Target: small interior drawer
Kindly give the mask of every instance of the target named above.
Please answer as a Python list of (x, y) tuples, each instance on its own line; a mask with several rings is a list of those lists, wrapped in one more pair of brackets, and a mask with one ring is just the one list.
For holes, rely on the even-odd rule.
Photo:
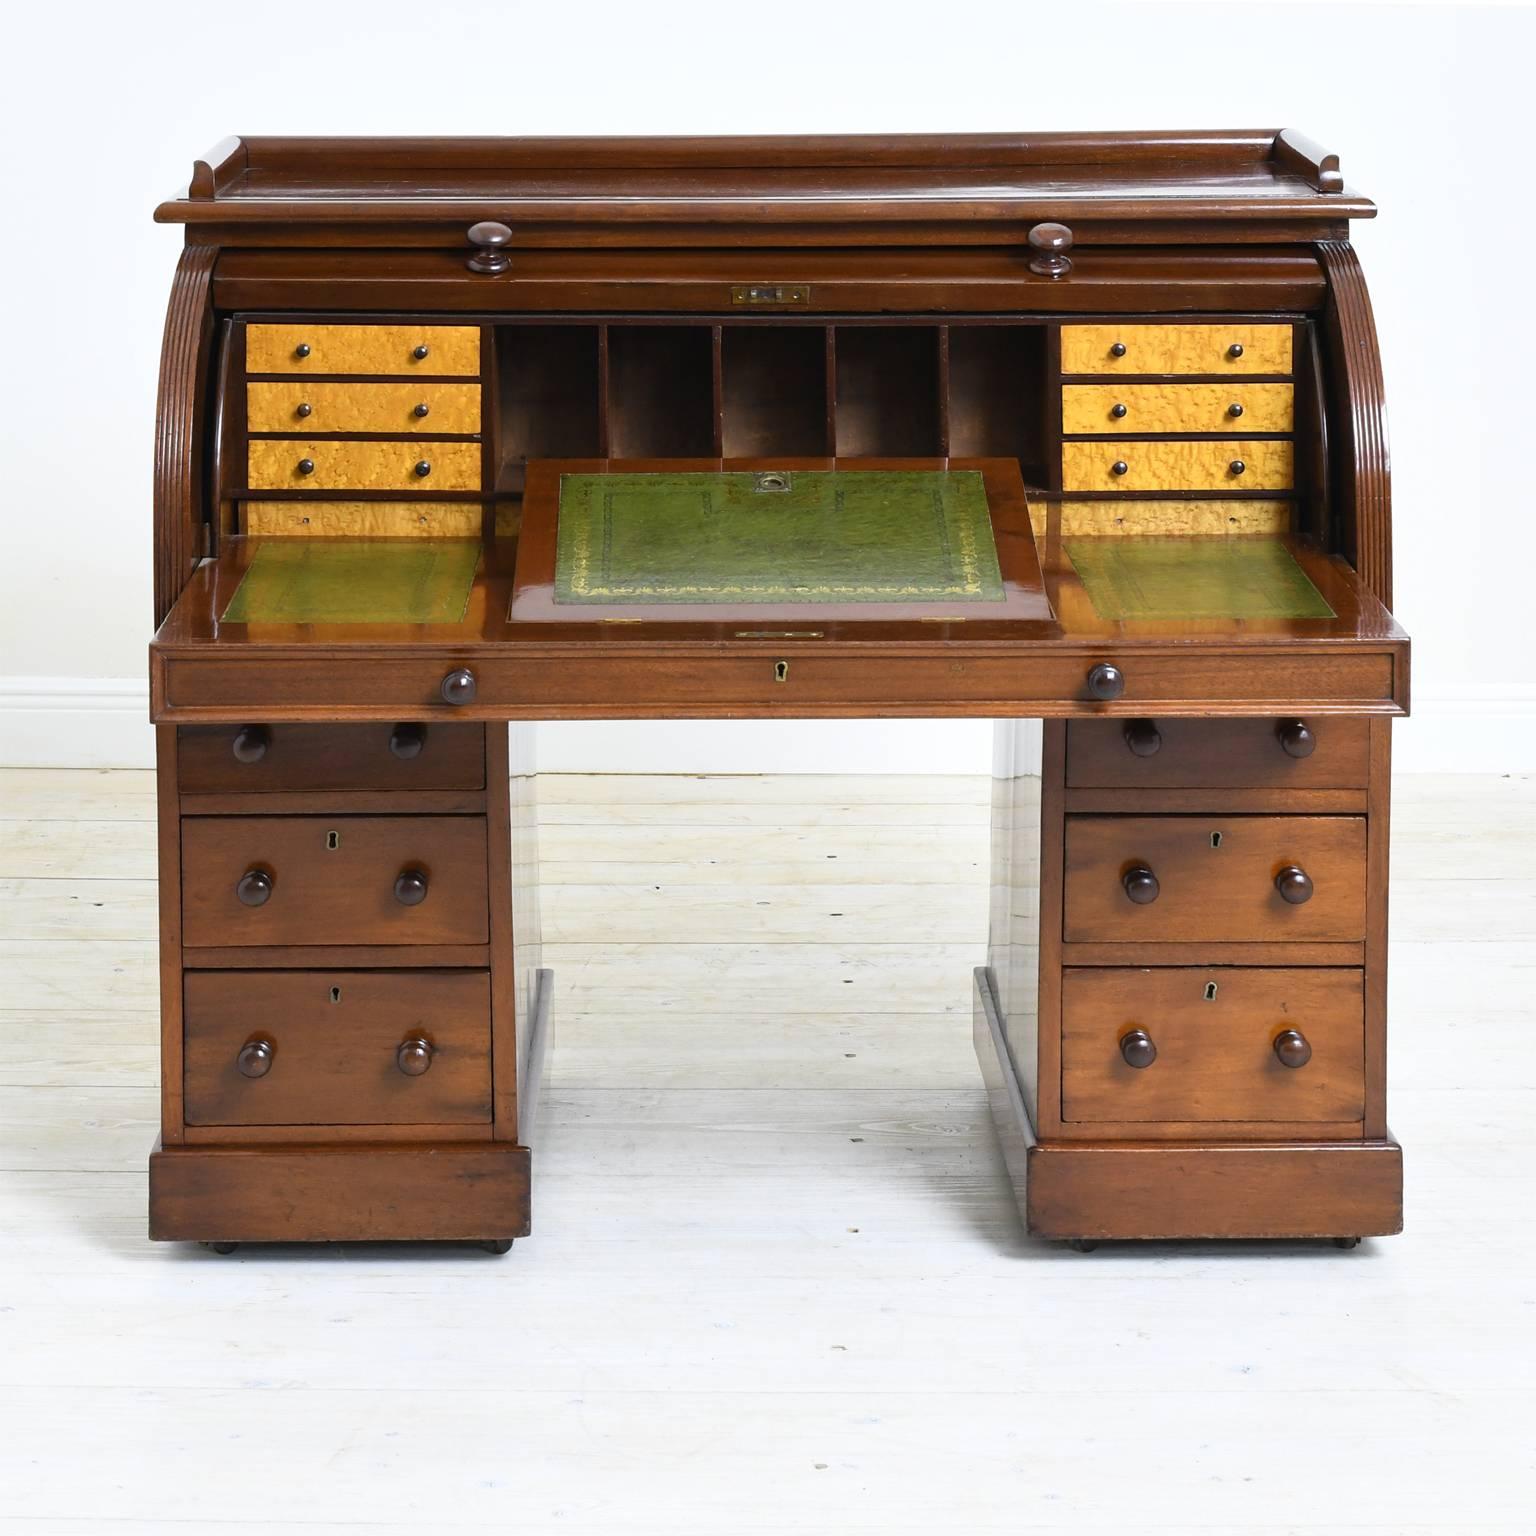
[(1185, 441), (1156, 439), (1148, 441), (1069, 441), (1062, 444), (1062, 478), (1064, 490), (1114, 494), (1118, 492), (1192, 490), (1235, 492), (1290, 490), (1294, 482), (1294, 451), (1292, 442), (1275, 440)]
[(1364, 1115), (1364, 973), (1345, 969), (1068, 969), (1062, 974), (1062, 1118), (1076, 1122), (1355, 1122)]
[(251, 490), (386, 490), (430, 493), (479, 490), (482, 478), (481, 449), (479, 442), (453, 441), (401, 442), (291, 439), (251, 439), (248, 443), (248, 483)]
[(444, 376), (477, 376), (480, 372), (481, 335), (477, 326), (309, 324), (252, 324), (245, 326), (246, 371), (252, 374), (360, 374)]
[(1065, 830), (1064, 939), (1068, 942), (1360, 942), (1364, 940), (1366, 825), (1364, 817), (1215, 815), (1121, 816), (1068, 815)]
[(1061, 372), (1068, 375), (1289, 374), (1292, 368), (1293, 336), (1291, 325), (1223, 322), (1188, 324), (1065, 324), (1060, 332)]
[(490, 989), (486, 971), (191, 971), (184, 975), (184, 1100), (188, 1125), (484, 1124), (491, 1120)]
[(416, 945), (483, 944), (488, 940), (486, 834), (483, 817), (447, 816), (319, 816), (187, 817), (182, 820), (183, 943), (189, 947), (280, 945)]
[(1294, 426), (1294, 393), (1292, 384), (1235, 382), (1231, 384), (1186, 383), (1065, 385), (1062, 390), (1062, 430), (1067, 435), (1125, 433), (1290, 433)]
[(479, 383), (393, 383), (294, 380), (248, 382), (247, 387), (247, 427), (250, 432), (359, 433), (421, 432), (472, 435), (481, 432), (481, 395)]
[(1202, 720), (1188, 718), (1076, 720), (1068, 724), (1066, 778), (1069, 787), (1166, 789), (1183, 788), (1354, 788), (1367, 786), (1369, 767), (1369, 725), (1365, 719), (1323, 716), (1309, 719), (1281, 718)]
[(485, 785), (484, 726), (403, 721), (393, 724), (324, 725), (260, 724), (181, 727), (177, 736), (178, 785), (182, 793), (246, 793), (417, 790), (479, 790)]

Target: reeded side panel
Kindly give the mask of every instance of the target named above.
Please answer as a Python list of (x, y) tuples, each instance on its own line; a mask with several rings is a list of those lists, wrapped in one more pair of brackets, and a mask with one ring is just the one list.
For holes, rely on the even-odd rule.
[(1030, 1116), (1037, 1118), (1037, 1052), (1040, 945), (1041, 803), (1041, 722), (1030, 720), (999, 720), (995, 726), (991, 829), (991, 886), (988, 963), (992, 973), (1005, 1036)]

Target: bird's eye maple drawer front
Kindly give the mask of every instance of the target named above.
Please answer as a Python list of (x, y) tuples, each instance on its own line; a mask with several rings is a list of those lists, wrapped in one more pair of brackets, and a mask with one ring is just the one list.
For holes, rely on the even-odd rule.
[(249, 439), (247, 450), (249, 487), (253, 490), (378, 490), (435, 492), (479, 490), (482, 478), (481, 447), (476, 441), (379, 442), (374, 440)]
[(1346, 969), (1179, 969), (1067, 969), (1062, 978), (1061, 1074), (1063, 1119), (1078, 1122), (1220, 1121), (1235, 1122), (1354, 1122), (1364, 1115), (1363, 972)]
[(296, 379), (273, 382), (253, 381), (247, 384), (247, 429), (255, 433), (385, 433), (418, 432), (472, 435), (481, 432), (481, 400), (479, 383), (400, 383), (313, 381)]
[(1363, 942), (1365, 930), (1366, 819), (1346, 816), (1072, 816), (1065, 818), (1064, 939), (1069, 942)]
[(1062, 446), (1062, 482), (1064, 491), (1118, 492), (1180, 490), (1289, 491), (1294, 485), (1294, 448), (1290, 441), (1245, 439), (1202, 441), (1156, 439), (1143, 441), (1065, 441)]
[(188, 947), (263, 945), (416, 945), (483, 944), (488, 941), (486, 837), (484, 818), (468, 816), (287, 817), (191, 817), (182, 820), (183, 942)]
[(1293, 385), (1284, 383), (1184, 384), (1116, 384), (1063, 385), (1062, 394), (1062, 431), (1069, 435), (1124, 433), (1291, 433), (1294, 425)]
[(1290, 324), (1222, 322), (1189, 324), (1066, 324), (1060, 332), (1061, 372), (1068, 375), (1247, 375), (1288, 374), (1292, 371), (1293, 333)]
[(236, 793), (419, 790), (479, 790), (485, 786), (484, 726), (403, 721), (393, 724), (330, 725), (260, 724), (181, 727), (177, 736), (178, 782), (183, 793)]
[(1368, 782), (1368, 722), (1362, 719), (1282, 717), (1232, 720), (1156, 719), (1075, 720), (1068, 724), (1066, 782), (1070, 788), (1363, 788)]
[(190, 971), (184, 975), (184, 1096), (187, 1124), (196, 1125), (484, 1124), (491, 1120), (489, 973), (478, 971), (316, 971)]
[(352, 374), (448, 376), (477, 376), (480, 371), (481, 344), (478, 326), (339, 324), (279, 324), (249, 323), (245, 328), (246, 370), (252, 374)]

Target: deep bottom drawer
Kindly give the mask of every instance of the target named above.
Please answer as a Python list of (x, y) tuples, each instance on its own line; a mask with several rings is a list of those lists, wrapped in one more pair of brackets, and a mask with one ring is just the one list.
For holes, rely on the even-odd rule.
[(1352, 1122), (1364, 1116), (1363, 974), (1353, 969), (1069, 969), (1063, 972), (1061, 1066), (1063, 1119), (1073, 1122)]
[(490, 998), (487, 972), (207, 971), (184, 976), (184, 1092), (188, 1125), (484, 1124), (491, 1120)]

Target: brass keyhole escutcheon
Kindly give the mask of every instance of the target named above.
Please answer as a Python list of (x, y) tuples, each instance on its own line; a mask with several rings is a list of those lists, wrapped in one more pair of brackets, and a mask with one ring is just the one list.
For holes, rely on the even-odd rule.
[(341, 988), (338, 986), (332, 986), (329, 990), (329, 1001), (333, 1004), (339, 1004), (342, 996)]
[(1219, 831), (1213, 831), (1210, 835), (1210, 846), (1214, 849), (1218, 849), (1221, 847), (1223, 834)]
[(1218, 988), (1218, 984), (1214, 982), (1209, 982), (1205, 985), (1204, 992), (1204, 1000), (1208, 1002), (1215, 1001), (1217, 997)]
[(327, 851), (336, 851), (340, 845), (340, 835), (338, 831), (332, 830), (327, 832), (326, 841), (326, 847)]
[(784, 660), (775, 661), (774, 670), (774, 682), (783, 683), (787, 682), (789, 671), (789, 663)]

